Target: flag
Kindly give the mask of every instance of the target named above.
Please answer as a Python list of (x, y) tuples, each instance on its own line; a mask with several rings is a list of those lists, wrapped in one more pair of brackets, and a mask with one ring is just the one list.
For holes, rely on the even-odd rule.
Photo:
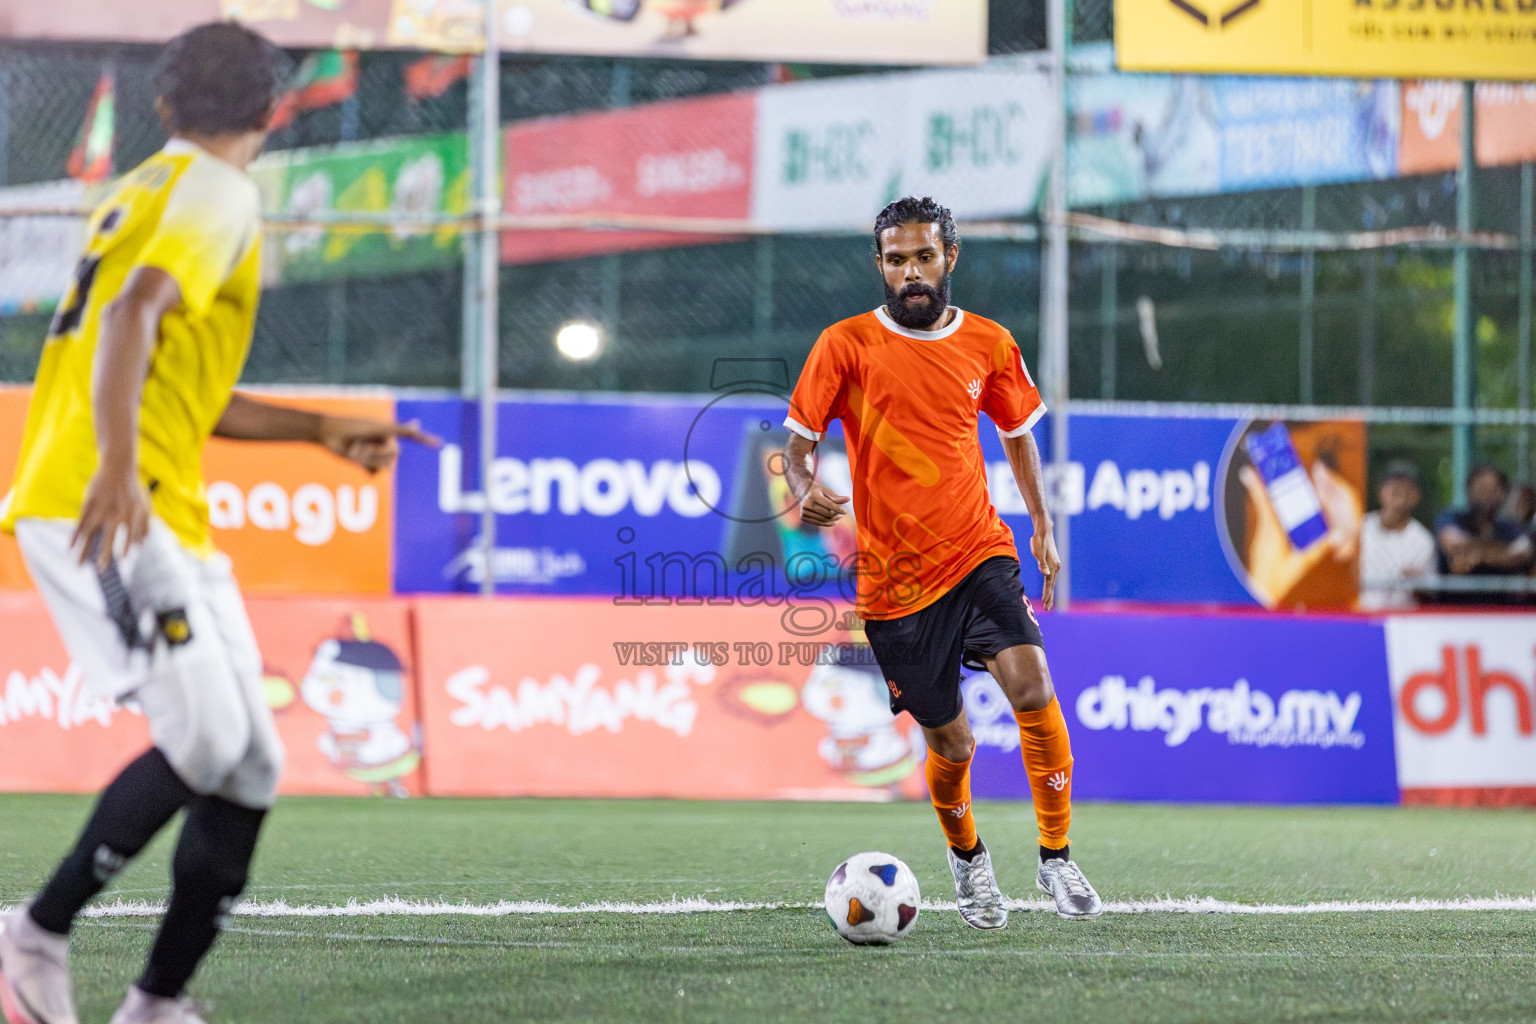
[(414, 102), (442, 96), (452, 85), (470, 74), (472, 63), (471, 56), (431, 55), (408, 64), (404, 71), (405, 94)]
[(311, 54), (300, 65), (287, 92), (280, 99), (273, 115), (270, 127), (274, 131), (289, 126), (299, 113), (323, 108), (343, 102), (356, 94), (358, 81), (358, 59), (356, 51), (327, 50)]
[(91, 98), (83, 124), (67, 162), (67, 170), (72, 177), (88, 182), (103, 181), (112, 174), (115, 112), (115, 79), (111, 71), (102, 73)]

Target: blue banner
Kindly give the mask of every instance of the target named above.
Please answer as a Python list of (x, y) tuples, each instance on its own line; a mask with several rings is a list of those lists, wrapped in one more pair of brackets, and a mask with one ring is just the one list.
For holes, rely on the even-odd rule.
[[(1234, 616), (1160, 616), (1079, 614), (1041, 616), (1056, 692), (1069, 726), (1074, 757), (1073, 795), (1081, 799), (1267, 803), (1390, 803), (1398, 800), (1390, 691), (1383, 633), (1380, 623)], [(962, 686), (977, 746), (972, 793), (978, 798), (1029, 799), (1029, 785), (1020, 761), (1018, 728), (1000, 687), (989, 675), (968, 673)]]
[(1136, 74), (1114, 72), (1111, 47), (1092, 45), (1076, 49), (1079, 72), (1071, 78), (1069, 101), (1069, 203), (1074, 206), (1088, 206), (1154, 197), (1173, 197), (1395, 177), (1398, 173), (1401, 130), (1399, 85), (1396, 81), (1240, 76)]
[[(488, 489), (480, 485), (476, 407), (456, 397), (399, 402), (400, 417), (419, 420), (448, 443), (439, 451), (406, 445), (398, 471), (395, 583), (399, 593), (477, 591), (486, 568), (478, 534), (487, 491), (496, 517), (496, 545), (490, 569), (500, 593), (601, 594), (631, 601), (737, 597), (745, 587), (770, 597), (788, 590), (854, 593), (846, 568), (856, 547), (851, 518), (831, 531), (802, 526), (776, 460), (787, 439), (784, 399), (768, 391), (745, 390), (720, 396), (563, 400), (507, 398), (499, 409), (499, 446)], [(1072, 595), (1083, 600), (1293, 607), (1346, 607), (1352, 600), (1355, 568), (1349, 537), (1358, 535), (1365, 434), (1361, 425), (1297, 424), (1277, 435), (1309, 475), (1295, 483), (1337, 528), (1307, 552), (1297, 552), (1269, 508), (1265, 479), (1248, 463), (1243, 437), (1270, 424), (1223, 419), (1073, 416), (1071, 463), (1049, 480), (1055, 513), (1071, 515)], [(1016, 535), (1030, 593), (1039, 594), (1040, 580), (1029, 555), (1030, 519), (996, 433), (985, 421), (979, 432), (993, 504)], [(852, 472), (836, 428), (818, 450), (820, 478), (840, 493), (850, 493)], [(1041, 448), (1049, 452), (1049, 418), (1035, 429)]]
[[(747, 531), (774, 533), (762, 461), (785, 444), (783, 398), (751, 394), (745, 396), (574, 401), (504, 400), (498, 409), (499, 446), (488, 489), (481, 486), (475, 405), (456, 398), (400, 401), (398, 417), (418, 420), (447, 443), (437, 451), (406, 445), (397, 474), (396, 590), (400, 593), (477, 591), (486, 566), (478, 538), (487, 489), (498, 526), (492, 570), (499, 593), (608, 594), (637, 597), (688, 596), (709, 566), (753, 547)], [(756, 497), (756, 508), (741, 506)]]

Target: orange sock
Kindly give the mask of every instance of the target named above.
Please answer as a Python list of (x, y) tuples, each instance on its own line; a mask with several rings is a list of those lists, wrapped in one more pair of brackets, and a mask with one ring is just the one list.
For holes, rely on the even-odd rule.
[(939, 817), (941, 826), (951, 847), (963, 851), (973, 849), (977, 843), (977, 835), (971, 807), (969, 770), (971, 761), (952, 762), (928, 750), (925, 767), (927, 780), (932, 802)]
[(1040, 831), (1039, 844), (1051, 850), (1067, 847), (1071, 813), (1071, 779), (1073, 762), (1066, 722), (1058, 701), (1054, 697), (1043, 710), (1014, 713), (1020, 729), (1023, 762), (1028, 776)]

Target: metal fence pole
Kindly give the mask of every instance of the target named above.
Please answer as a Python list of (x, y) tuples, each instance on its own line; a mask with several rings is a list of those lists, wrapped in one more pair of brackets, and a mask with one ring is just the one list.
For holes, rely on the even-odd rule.
[[(1300, 322), (1298, 372), (1299, 376), (1299, 399), (1301, 404), (1311, 404), (1314, 400), (1314, 378), (1316, 251), (1309, 247), (1302, 253), (1300, 291)], [(1303, 231), (1313, 231), (1316, 227), (1317, 188), (1314, 184), (1302, 188), (1301, 227)]]
[[(1453, 407), (1458, 411), (1469, 410), (1475, 405), (1473, 315), (1472, 311), (1470, 249), (1463, 241), (1455, 246), (1454, 263)], [(1475, 171), (1475, 82), (1463, 82), (1461, 152), (1457, 175), (1457, 229), (1463, 236), (1474, 229)], [(1453, 504), (1460, 506), (1466, 502), (1466, 478), (1474, 458), (1475, 427), (1470, 422), (1457, 424), (1453, 429)]]
[(1066, 149), (1068, 19), (1071, 15), (1070, 0), (1050, 0), (1047, 13), (1055, 117), (1051, 145), (1051, 159), (1042, 237), (1042, 284), (1040, 326), (1040, 354), (1046, 386), (1046, 401), (1052, 412), (1052, 491), (1056, 497), (1055, 534), (1062, 565), (1055, 591), (1057, 607), (1068, 611), (1071, 601), (1071, 568), (1070, 515), (1063, 498), (1070, 458), (1069, 438), (1068, 249), (1066, 188), (1067, 182)]
[(1361, 406), (1369, 406), (1374, 402), (1375, 380), (1375, 353), (1377, 337), (1377, 311), (1379, 276), (1379, 256), (1377, 250), (1370, 250), (1362, 254), (1363, 268), (1361, 321), (1359, 330), (1358, 401)]
[(1101, 273), (1100, 318), (1100, 400), (1115, 400), (1117, 365), (1118, 319), (1118, 246), (1111, 242), (1100, 247)]
[(499, 376), (499, 252), (497, 224), (502, 208), (499, 177), (500, 137), (500, 55), (498, 27), (500, 4), (492, 0), (485, 0), (484, 49), (481, 62), (483, 87), (477, 123), (471, 129), (479, 133), (478, 202), (480, 213), (479, 278), (479, 477), (483, 506), (481, 516), (482, 579), (479, 592), (491, 596), (495, 591), (496, 515), (491, 502), (491, 477), (497, 449), (497, 392)]
[[(466, 230), (461, 233), (461, 327), (460, 394), (466, 400), (476, 398), (480, 394), (479, 377), (479, 265), (480, 235), (478, 231)], [(467, 158), (471, 181), (476, 182), (472, 194), (477, 199), (480, 194), (478, 178), (483, 163), (480, 152), (480, 133), (476, 128), (481, 118), (480, 107), (484, 90), (484, 64), (477, 61), (472, 68), (467, 90)]]
[[(1529, 161), (1521, 166), (1519, 218), (1520, 250), (1518, 281), (1518, 310), (1517, 353), (1519, 409), (1523, 412), (1530, 411), (1532, 396), (1532, 348), (1533, 229), (1533, 204), (1533, 180), (1536, 176), (1536, 168)], [(1519, 479), (1530, 482), (1532, 473), (1529, 429), (1522, 427), (1517, 435)]]
[(0, 64), (0, 185), (9, 184), (9, 166), (8, 162), (10, 115), (10, 87), (9, 69)]

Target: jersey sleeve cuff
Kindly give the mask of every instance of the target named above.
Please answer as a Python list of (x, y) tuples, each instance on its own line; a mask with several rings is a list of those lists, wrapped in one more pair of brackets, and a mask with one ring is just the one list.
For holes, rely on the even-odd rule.
[(1047, 410), (1043, 403), (1036, 407), (1023, 424), (1011, 430), (1004, 430), (1000, 425), (997, 429), (999, 436), (1007, 438), (1015, 438), (1021, 436), (1032, 429), (1045, 414)]
[(783, 425), (793, 432), (808, 440), (817, 441), (824, 439), (825, 433), (814, 431), (797, 421), (792, 417), (786, 417)]

